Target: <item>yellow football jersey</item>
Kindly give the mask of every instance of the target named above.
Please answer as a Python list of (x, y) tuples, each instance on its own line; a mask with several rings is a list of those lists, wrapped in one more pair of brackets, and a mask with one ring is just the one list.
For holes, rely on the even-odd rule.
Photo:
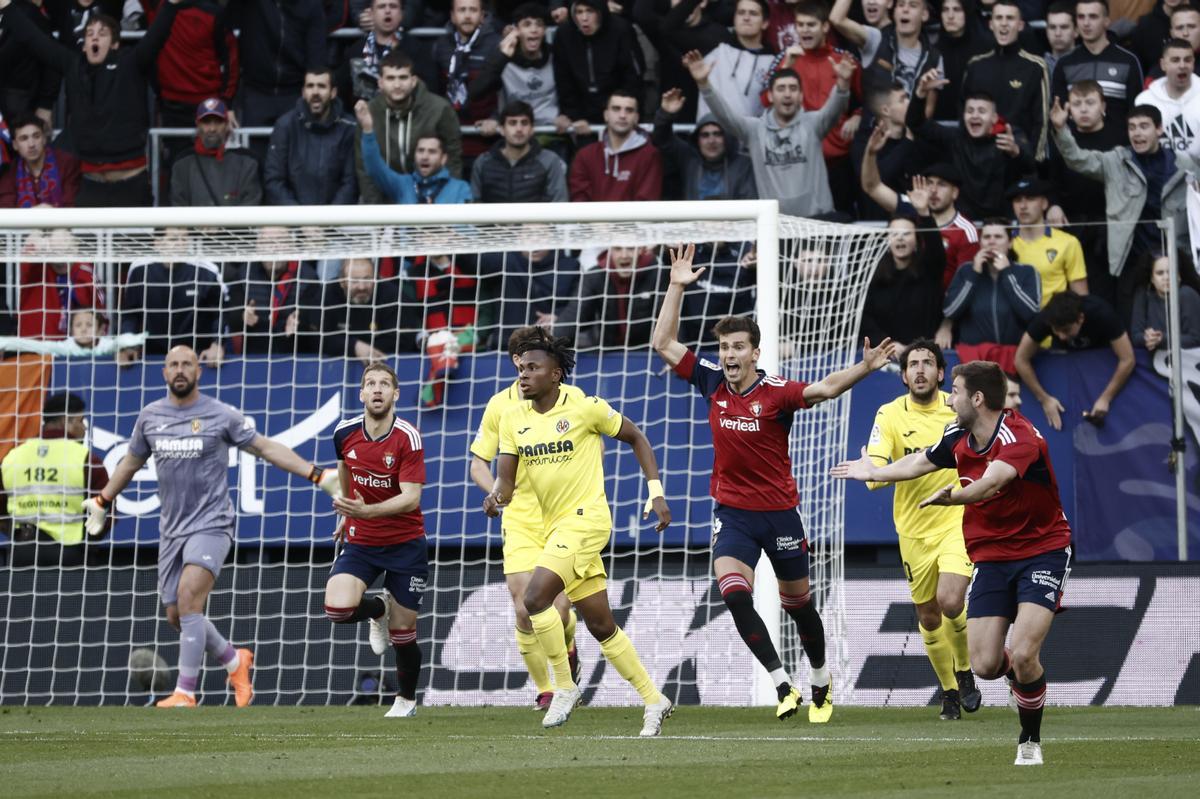
[(1080, 242), (1075, 236), (1055, 228), (1047, 228), (1047, 233), (1035, 241), (1028, 241), (1017, 235), (1012, 240), (1012, 247), (1020, 262), (1031, 265), (1039, 272), (1041, 285), (1041, 308), (1045, 306), (1054, 295), (1068, 289), (1070, 282), (1087, 279), (1086, 266)]
[[(499, 450), (500, 438), (500, 423), (505, 413), (523, 403), (528, 404), (521, 394), (518, 381), (514, 381), (510, 387), (495, 394), (487, 403), (478, 432), (470, 448), (471, 453), (488, 462), (494, 460)], [(516, 487), (511, 502), (504, 508), (504, 521), (507, 529), (540, 533), (544, 530), (541, 510), (536, 497), (530, 489), (524, 487), (527, 479), (524, 463), (519, 461), (516, 479)], [(560, 385), (560, 393), (569, 393), (581, 400), (586, 397), (583, 391), (573, 386)]]
[[(955, 412), (946, 405), (948, 393), (939, 391), (936, 402), (928, 406), (916, 405), (908, 393), (880, 407), (877, 412), (867, 448), (868, 453), (879, 466), (897, 460), (913, 452), (922, 451), (935, 444), (942, 438), (946, 425), (956, 420)], [(893, 508), (894, 522), (898, 535), (911, 538), (925, 538), (940, 535), (951, 529), (962, 530), (963, 506), (934, 506), (918, 508), (920, 502), (946, 485), (957, 482), (958, 476), (955, 469), (939, 469), (918, 479), (896, 483)], [(872, 483), (873, 488), (886, 484)]]
[(526, 483), (536, 495), (547, 532), (554, 530), (557, 524), (570, 516), (573, 524), (598, 528), (611, 528), (612, 522), (604, 485), (602, 435), (612, 437), (620, 431), (624, 417), (599, 397), (579, 397), (578, 392), (561, 391), (554, 407), (544, 414), (533, 410), (532, 401), (523, 401), (504, 415), (500, 424), (499, 453), (517, 456), (526, 476)]

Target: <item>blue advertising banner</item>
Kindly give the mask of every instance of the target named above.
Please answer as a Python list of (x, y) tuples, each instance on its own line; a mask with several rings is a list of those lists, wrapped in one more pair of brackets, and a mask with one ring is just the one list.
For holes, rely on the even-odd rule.
[[(1038, 404), (1027, 393), (1022, 410), (1047, 438), (1064, 505), (1075, 532), (1077, 556), (1084, 559), (1174, 560), (1174, 482), (1166, 464), (1170, 438), (1170, 400), (1165, 380), (1145, 353), (1102, 429), (1080, 421), (1112, 372), (1113, 356), (1108, 350), (1067, 355), (1044, 354), (1036, 363), (1044, 386), (1067, 406), (1065, 430), (1051, 431)], [(668, 546), (705, 546), (711, 535), (711, 502), (707, 492), (713, 457), (704, 403), (664, 371), (661, 362), (650, 351), (614, 354), (580, 356), (578, 386), (606, 398), (643, 429), (658, 454), (675, 521), (660, 540)], [(501, 354), (464, 357), (443, 409), (417, 410), (424, 365), (419, 356), (394, 359), (402, 387), (398, 411), (422, 431), (429, 478), (423, 499), (427, 530), (441, 544), (480, 545), (499, 542), (499, 529), (479, 511), (482, 494), (468, 479), (469, 448), (488, 396), (511, 383), (511, 368)], [(332, 430), (337, 421), (361, 412), (357, 388), (362, 366), (339, 360), (279, 358), (234, 360), (205, 373), (201, 389), (242, 410), (262, 432), (322, 465), (333, 465)], [(277, 543), (327, 540), (335, 523), (329, 499), (305, 483), (240, 452), (231, 457), (230, 482), (238, 515), (238, 540)], [(57, 361), (53, 387), (86, 391), (92, 443), (111, 471), (124, 453), (137, 414), (145, 404), (166, 394), (158, 361), (122, 368), (109, 363)], [(616, 545), (658, 543), (651, 524), (640, 520), (645, 488), (630, 448), (613, 441), (606, 449), (607, 491), (613, 507)], [(859, 484), (849, 484), (846, 496), (846, 543), (851, 545), (893, 544), (892, 489), (871, 492)], [(158, 501), (152, 461), (118, 500), (114, 542), (156, 541)], [(852, 391), (848, 455), (865, 443), (877, 408), (905, 391), (898, 374), (884, 371), (872, 375)], [(1195, 433), (1200, 423), (1200, 364), (1188, 361), (1191, 430), (1187, 460), (1192, 551), (1200, 553), (1200, 472)]]

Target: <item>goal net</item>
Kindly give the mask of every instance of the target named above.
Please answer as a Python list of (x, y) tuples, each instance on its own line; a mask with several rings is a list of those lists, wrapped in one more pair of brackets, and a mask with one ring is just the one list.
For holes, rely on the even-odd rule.
[[(0, 454), (39, 434), (43, 401), (54, 392), (70, 391), (86, 402), (86, 442), (111, 472), (124, 454), (139, 410), (165, 395), (161, 356), (172, 343), (191, 343), (207, 362), (200, 389), (241, 410), (261, 432), (319, 464), (333, 465), (332, 427), (361, 411), (358, 389), (364, 360), (385, 357), (401, 376), (397, 413), (420, 429), (428, 474), (422, 497), (432, 568), (417, 632), (426, 660), (420, 686), (422, 704), (528, 704), (535, 694), (513, 640), (513, 612), (502, 569), (499, 526), (480, 511), (483, 492), (468, 477), (469, 449), (488, 399), (516, 379), (504, 346), (515, 327), (542, 322), (577, 341), (579, 361), (571, 382), (608, 400), (647, 434), (659, 460), (674, 521), (661, 537), (641, 517), (645, 483), (630, 449), (613, 441), (605, 450), (606, 486), (615, 528), (606, 559), (610, 602), (656, 682), (677, 702), (728, 705), (775, 702), (764, 673), (739, 639), (710, 573), (712, 447), (704, 402), (666, 369), (647, 344), (669, 273), (668, 245), (696, 241), (703, 278), (685, 297), (681, 340), (715, 353), (710, 326), (725, 314), (756, 312), (764, 332), (762, 368), (811, 381), (858, 359), (857, 327), (867, 284), (885, 244), (885, 231), (780, 217), (773, 202), (714, 202), (529, 206), (181, 209), (0, 212), (6, 302), (18, 329), (1, 339)], [(116, 502), (115, 523), (102, 541), (61, 545), (32, 519), (15, 518), (0, 577), (1, 703), (143, 704), (173, 686), (179, 635), (165, 623), (157, 587), (158, 503), (153, 458)], [(375, 704), (395, 690), (393, 655), (373, 656), (362, 625), (332, 625), (322, 613), (335, 518), (326, 495), (242, 452), (230, 458), (229, 483), (237, 516), (235, 543), (209, 599), (207, 614), (235, 645), (254, 649), (256, 704)], [(846, 450), (847, 398), (796, 415), (792, 450), (813, 557), (813, 589), (823, 613), (835, 680), (847, 673), (843, 600), (843, 490), (827, 473)], [(607, 664), (580, 622), (585, 702), (635, 705), (638, 696)], [(755, 598), (798, 684), (807, 684), (807, 664), (770, 579)], [(198, 690), (205, 704), (228, 702), (222, 668), (208, 661)]]

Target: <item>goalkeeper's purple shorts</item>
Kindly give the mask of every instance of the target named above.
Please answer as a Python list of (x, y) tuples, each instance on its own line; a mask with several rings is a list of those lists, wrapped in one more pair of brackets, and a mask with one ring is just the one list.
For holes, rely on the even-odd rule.
[(778, 580), (797, 580), (809, 577), (809, 548), (798, 508), (773, 511), (754, 511), (734, 508), (717, 503), (714, 509), (712, 544), (712, 558), (732, 557), (752, 568), (757, 564), (760, 554), (765, 553), (771, 561)]
[(232, 545), (231, 535), (223, 532), (210, 531), (169, 538), (160, 541), (158, 564), (159, 590), (163, 606), (177, 604), (179, 583), (185, 565), (197, 565), (211, 572), (215, 581), (219, 576), (224, 561)]

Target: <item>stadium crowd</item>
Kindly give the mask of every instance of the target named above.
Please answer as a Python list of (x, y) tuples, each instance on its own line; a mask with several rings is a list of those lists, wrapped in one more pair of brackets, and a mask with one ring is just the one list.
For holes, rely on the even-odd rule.
[[(1050, 414), (1057, 400), (1041, 391), (1029, 362), (1040, 348), (1112, 347), (1120, 365), (1096, 411), (1102, 415), (1133, 365), (1133, 347), (1164, 347), (1167, 247), (1153, 221), (1175, 215), (1185, 236), (1186, 175), (1200, 169), (1200, 84), (1196, 78), (1200, 9), (1183, 0), (991, 0), (796, 0), (591, 0), (528, 2), (469, 0), (0, 0), (0, 207), (112, 207), (236, 205), (778, 199), (785, 213), (843, 222), (887, 223), (891, 244), (871, 284), (862, 328), (873, 340), (933, 337), (965, 358), (990, 358), (1025, 380)], [(400, 352), (428, 352), (451, 364), (458, 351), (498, 347), (517, 326), (545, 323), (588, 347), (648, 346), (652, 316), (669, 278), (662, 251), (620, 247), (597, 253), (507, 252), (478, 256), (214, 265), (188, 256), (187, 230), (164, 230), (158, 257), (122, 267), (117, 297), (106, 297), (89, 263), (41, 263), (37, 251), (58, 230), (24, 240), (15, 303), (0, 315), (5, 350), (18, 339), (62, 340), (70, 355), (104, 346), (126, 363), (186, 341), (210, 364), (236, 353), (304, 353), (372, 359)], [(714, 319), (754, 307), (754, 250), (746, 243), (703, 245), (695, 260), (710, 269), (685, 298), (682, 338), (700, 342)], [(1200, 283), (1183, 247), (1180, 259), (1184, 343), (1200, 342)], [(151, 126), (195, 129), (193, 140), (150, 137)], [(285, 251), (304, 230), (261, 230)], [(270, 128), (269, 138), (242, 141), (237, 128)], [(162, 173), (151, 172), (153, 145), (162, 147)], [(357, 39), (329, 34), (357, 26)]]

